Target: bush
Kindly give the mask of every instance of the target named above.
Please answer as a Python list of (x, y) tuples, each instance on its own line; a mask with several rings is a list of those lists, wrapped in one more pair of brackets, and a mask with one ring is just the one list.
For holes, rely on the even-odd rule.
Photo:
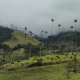
[(20, 62), (18, 59), (17, 62)]
[(51, 62), (53, 59), (54, 58), (51, 58)]
[(14, 64), (14, 62), (11, 62), (11, 64)]
[(49, 57), (46, 58), (49, 59)]
[(37, 59), (36, 59), (38, 64), (41, 65), (42, 65), (42, 63), (43, 59), (41, 58)]

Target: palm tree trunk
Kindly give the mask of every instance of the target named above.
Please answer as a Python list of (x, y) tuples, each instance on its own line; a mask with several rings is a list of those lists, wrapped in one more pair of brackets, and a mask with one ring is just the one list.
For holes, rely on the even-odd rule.
[(41, 45), (40, 47), (40, 58), (41, 56)]
[(77, 53), (77, 36), (76, 25), (76, 21), (75, 23), (75, 30), (76, 42), (76, 55)]
[(30, 60), (31, 52), (31, 45), (30, 47), (29, 58)]

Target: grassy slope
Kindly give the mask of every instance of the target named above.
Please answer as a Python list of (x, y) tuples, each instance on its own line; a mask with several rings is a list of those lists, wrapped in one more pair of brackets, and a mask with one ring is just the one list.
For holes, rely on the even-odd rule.
[[(70, 73), (70, 79), (67, 79), (66, 76), (66, 70), (65, 66), (66, 64), (61, 63), (63, 64), (55, 64), (46, 66), (38, 67), (28, 68), (24, 68), (28, 62), (29, 64), (35, 62), (34, 57), (31, 57), (30, 60), (23, 60), (19, 62), (14, 62), (14, 64), (9, 63), (4, 65), (3, 65), (5, 69), (7, 68), (11, 69), (12, 68), (18, 69), (18, 70), (10, 71), (0, 71), (0, 80), (15, 80), (13, 79), (18, 80), (80, 80), (80, 73)], [(72, 56), (70, 53), (67, 58), (65, 55), (56, 55), (60, 57), (60, 59), (57, 59), (57, 61), (62, 60), (70, 60), (70, 56)], [(49, 62), (52, 60), (48, 59), (47, 58), (47, 57), (51, 58), (51, 55), (45, 55), (47, 56), (42, 56), (43, 60), (43, 62), (48, 62), (49, 60)], [(53, 61), (55, 61), (56, 56), (54, 53), (53, 57)], [(78, 60), (80, 60), (80, 54), (78, 54), (77, 57)], [(22, 66), (23, 68), (19, 70), (19, 67), (20, 69)]]
[[(66, 55), (58, 55), (54, 54), (52, 55), (48, 55), (40, 57), (44, 60), (41, 62), (45, 63), (52, 62), (56, 63), (54, 62), (59, 62), (63, 61), (72, 60), (73, 59), (73, 55), (69, 54), (66, 58)], [(20, 69), (27, 67), (28, 65), (36, 62), (36, 60), (33, 60), (37, 57), (32, 57), (28, 60), (23, 60), (19, 62), (14, 62), (14, 64), (9, 63), (1, 66), (2, 67), (4, 67), (4, 69), (13, 69), (11, 68), (17, 69), (22, 68)], [(77, 57), (78, 60), (80, 60), (80, 54), (78, 54)], [(60, 58), (59, 59), (55, 56), (59, 56)], [(72, 55), (72, 59), (70, 58)], [(20, 55), (22, 56), (21, 52)], [(53, 60), (50, 59), (53, 58)]]
[(10, 46), (11, 47), (13, 47), (19, 44), (28, 44), (29, 42), (33, 44), (34, 45), (36, 45), (40, 42), (38, 41), (34, 38), (32, 38), (32, 37), (27, 35), (25, 39), (25, 37), (24, 33), (23, 33), (19, 31), (14, 31), (12, 34), (13, 37), (9, 40), (4, 42), (4, 44), (6, 44)]
[(0, 71), (0, 80), (80, 80), (80, 73), (75, 74), (73, 73), (70, 74), (70, 79), (67, 79), (66, 76), (66, 72), (65, 65), (67, 64), (56, 64), (58, 65), (54, 65), (50, 66), (51, 65), (47, 66), (37, 67), (24, 69), (20, 70), (12, 71), (7, 71), (3, 72), (5, 71)]

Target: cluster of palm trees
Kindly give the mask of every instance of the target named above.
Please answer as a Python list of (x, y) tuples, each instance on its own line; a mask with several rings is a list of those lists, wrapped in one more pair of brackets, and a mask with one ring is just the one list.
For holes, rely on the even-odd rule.
[[(76, 22), (78, 22), (76, 18), (74, 21), (75, 25), (75, 32), (76, 43), (75, 48), (76, 46), (76, 54), (77, 52), (77, 33), (76, 26)], [(72, 26), (69, 28), (73, 29), (74, 27)]]
[[(49, 42), (49, 48), (52, 49), (53, 43), (52, 44), (53, 41), (53, 37), (52, 39), (53, 33), (52, 34), (53, 30), (53, 25), (54, 19), (51, 19), (52, 24), (51, 31), (51, 35), (48, 36)], [(77, 33), (76, 26), (76, 22), (78, 22), (76, 18), (74, 21), (75, 23), (75, 33), (76, 43), (75, 47), (76, 45), (76, 54), (77, 52)], [(60, 33), (61, 24), (58, 24), (59, 31), (59, 35)], [(41, 32), (46, 34), (47, 36), (48, 31), (44, 31), (42, 30)], [(60, 38), (59, 40), (59, 51), (60, 49)], [(46, 40), (46, 49), (47, 47), (47, 38)], [(74, 27), (72, 26), (69, 28), (73, 29)], [(42, 38), (43, 38), (43, 37), (42, 36)]]
[[(52, 34), (53, 30), (53, 25), (54, 19), (51, 19), (52, 24), (51, 31), (51, 35), (50, 35), (47, 36), (47, 33), (48, 35), (48, 31), (44, 31), (44, 30), (41, 31), (42, 35), (46, 34), (45, 35), (45, 36), (49, 37), (48, 38), (49, 39), (49, 45), (47, 40), (47, 38), (45, 43), (46, 48), (47, 50), (48, 44), (50, 49), (52, 49), (53, 43), (53, 37), (52, 39), (53, 33)], [(23, 32), (25, 32), (25, 37), (26, 39), (27, 31), (27, 27), (23, 28), (20, 27), (20, 28), (17, 27), (12, 24), (11, 25), (11, 29), (15, 30), (19, 30)], [(75, 23), (75, 31), (76, 43), (75, 47), (76, 45), (76, 54), (77, 52), (77, 33), (76, 26), (76, 22), (78, 22), (77, 19), (74, 20)], [(28, 34), (32, 36), (34, 35), (32, 31), (28, 31)], [(59, 31), (59, 35), (60, 33), (61, 24), (58, 24)], [(59, 40), (59, 51), (60, 49), (60, 38)], [(43, 43), (43, 36), (41, 38), (40, 38)], [(74, 27), (72, 26), (69, 28), (73, 29)], [(7, 28), (7, 25), (6, 26)], [(41, 52), (40, 51), (40, 53), (41, 53)]]

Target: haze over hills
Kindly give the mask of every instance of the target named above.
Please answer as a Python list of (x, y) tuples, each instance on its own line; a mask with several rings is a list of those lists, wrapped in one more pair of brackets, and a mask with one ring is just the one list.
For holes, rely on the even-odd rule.
[[(4, 42), (2, 43), (8, 45), (11, 47), (17, 46), (18, 44), (22, 44), (20, 45), (25, 44), (27, 45), (30, 41), (31, 44), (36, 45), (40, 43), (39, 40), (40, 42), (40, 38), (37, 34), (37, 37), (36, 35), (34, 36), (35, 38), (32, 37), (27, 34), (25, 39), (25, 34), (23, 32), (14, 30), (14, 31), (6, 27), (7, 28), (5, 28), (1, 26), (0, 29), (0, 35), (1, 33), (0, 38), (0, 42)], [(68, 31), (66, 32), (61, 32), (60, 34), (53, 36), (52, 40), (53, 44), (53, 50), (56, 46), (56, 49), (59, 49), (59, 44), (61, 46), (61, 50), (67, 50), (65, 49), (70, 50), (71, 50), (71, 46), (75, 51), (75, 44), (76, 38), (75, 37), (75, 33), (73, 30), (72, 32)], [(79, 49), (80, 45), (80, 32), (77, 32), (77, 41), (78, 45), (77, 45)], [(40, 37), (43, 38), (43, 41), (42, 41), (45, 45), (45, 43), (47, 39), (47, 46), (49, 43), (49, 39), (47, 38), (45, 39), (45, 37)], [(49, 37), (45, 35), (43, 35), (47, 37)]]
[(1, 26), (0, 27), (0, 80), (80, 80), (80, 16), (80, 0), (0, 0), (0, 25), (3, 25)]

